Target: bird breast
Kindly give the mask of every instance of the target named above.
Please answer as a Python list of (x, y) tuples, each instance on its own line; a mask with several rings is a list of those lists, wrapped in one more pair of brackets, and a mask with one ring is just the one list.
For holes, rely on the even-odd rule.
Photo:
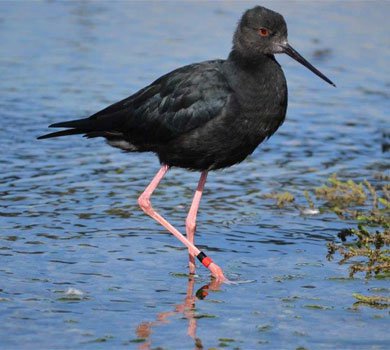
[(229, 84), (234, 92), (234, 98), (238, 106), (234, 125), (241, 133), (247, 137), (249, 142), (253, 143), (257, 143), (256, 146), (266, 138), (270, 137), (279, 127), (283, 122), (285, 118), (287, 106), (287, 84), (282, 70), (277, 62), (273, 59), (267, 59), (260, 65), (244, 69), (236, 67), (234, 62), (228, 62), (227, 68), (230, 72), (229, 77)]

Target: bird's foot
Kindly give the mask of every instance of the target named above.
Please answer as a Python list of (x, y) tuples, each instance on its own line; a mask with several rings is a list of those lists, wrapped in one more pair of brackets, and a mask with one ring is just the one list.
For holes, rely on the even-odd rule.
[(218, 281), (224, 283), (229, 283), (229, 281), (224, 275), (223, 271), (218, 265), (213, 262), (212, 261), (208, 267), (213, 277)]
[(195, 275), (196, 273), (196, 267), (195, 262), (194, 262), (190, 260), (189, 263), (189, 274), (191, 275)]
[(189, 250), (189, 274), (191, 275), (195, 275), (196, 273), (196, 266), (195, 261), (195, 257)]

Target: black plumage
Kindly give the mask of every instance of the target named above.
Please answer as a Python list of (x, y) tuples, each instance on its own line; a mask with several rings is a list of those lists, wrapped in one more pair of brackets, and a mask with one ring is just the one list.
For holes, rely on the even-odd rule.
[[(77, 134), (83, 134), (87, 137), (105, 137), (110, 145), (129, 151), (145, 152), (150, 151), (157, 154), (161, 163), (196, 170), (212, 170), (230, 166), (243, 160), (265, 139), (271, 136), (284, 121), (287, 107), (287, 87), (283, 71), (272, 54), (285, 52), (292, 56), (287, 40), (287, 29), (283, 16), (262, 7), (256, 7), (245, 12), (234, 35), (232, 51), (226, 60), (216, 60), (188, 65), (175, 70), (163, 76), (133, 95), (106, 108), (88, 118), (53, 124), (49, 127), (63, 127), (68, 129), (39, 137), (39, 139)], [(310, 65), (321, 77), (330, 82)], [(266, 30), (265, 35), (261, 35), (261, 30)], [(299, 61), (307, 66), (308, 62)]]
[[(274, 133), (284, 119), (287, 103), (287, 91), (286, 84), (281, 68), (275, 60), (265, 57), (263, 64), (249, 64), (243, 67), (240, 57), (231, 54), (227, 60), (214, 60), (186, 66), (165, 75), (135, 94), (85, 119), (54, 124), (50, 127), (65, 127), (71, 129), (47, 135), (40, 138), (63, 136), (73, 134), (83, 134), (87, 137), (104, 136), (111, 145), (130, 151), (151, 151), (157, 153), (161, 162), (171, 166), (176, 166), (197, 170), (216, 169), (232, 165), (241, 161), (256, 148), (259, 143)], [(267, 81), (280, 81), (281, 89), (267, 90)], [(265, 100), (271, 101), (264, 105)]]
[[(226, 281), (222, 269), (194, 245), (194, 236), (196, 224), (196, 217), (208, 170), (220, 169), (243, 161), (263, 141), (274, 133), (284, 121), (287, 107), (287, 85), (282, 69), (275, 59), (274, 54), (285, 53), (304, 65), (330, 84), (335, 85), (308, 62), (288, 44), (286, 23), (281, 15), (259, 6), (245, 12), (238, 25), (233, 38), (233, 47), (227, 59), (202, 62), (185, 66), (168, 73), (133, 95), (106, 108), (88, 118), (54, 124), (49, 127), (62, 127), (68, 129), (39, 137), (40, 139), (77, 134), (84, 134), (87, 138), (104, 137), (110, 145), (131, 152), (155, 152), (163, 166), (137, 201), (145, 212), (160, 223), (177, 238), (188, 247), (190, 256), (189, 263), (191, 273), (195, 273), (194, 256), (198, 258), (218, 280)], [(151, 207), (150, 197), (171, 166), (203, 171), (186, 222), (186, 238)]]

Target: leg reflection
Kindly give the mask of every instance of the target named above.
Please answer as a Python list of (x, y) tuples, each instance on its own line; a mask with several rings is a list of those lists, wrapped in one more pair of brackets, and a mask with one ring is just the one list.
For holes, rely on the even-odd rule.
[(156, 318), (156, 321), (148, 322), (143, 322), (139, 324), (136, 330), (136, 334), (139, 339), (145, 339), (138, 347), (139, 350), (150, 350), (152, 345), (151, 336), (153, 327), (168, 323), (169, 323), (169, 317), (182, 313), (188, 321), (187, 334), (194, 339), (194, 350), (202, 350), (203, 346), (201, 340), (196, 336), (197, 326), (197, 319), (195, 309), (195, 305), (196, 301), (205, 299), (208, 295), (209, 291), (219, 290), (222, 283), (222, 281), (212, 278), (210, 283), (201, 287), (194, 294), (195, 280), (194, 275), (190, 275), (187, 285), (186, 297), (182, 303), (175, 306), (174, 310), (159, 313)]

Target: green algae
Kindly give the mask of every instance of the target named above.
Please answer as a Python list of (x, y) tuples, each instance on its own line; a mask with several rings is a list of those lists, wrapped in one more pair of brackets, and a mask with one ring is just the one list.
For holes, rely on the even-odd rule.
[[(356, 227), (348, 228), (341, 230), (338, 235), (342, 243), (328, 242), (328, 252), (327, 257), (330, 261), (336, 255), (340, 256), (339, 265), (349, 264), (349, 278), (354, 278), (357, 273), (364, 273), (366, 279), (374, 278), (379, 279), (390, 278), (390, 195), (388, 178), (384, 176), (377, 178), (375, 185), (367, 180), (357, 183), (351, 180), (341, 181), (334, 175), (328, 180), (329, 184), (316, 189), (316, 198), (325, 201), (326, 206), (340, 218), (355, 221)], [(370, 296), (354, 293), (353, 297), (358, 301), (354, 303), (353, 307), (366, 306), (379, 309), (384, 309), (390, 307), (390, 297), (375, 295)], [(370, 292), (376, 292), (373, 288)]]
[(271, 192), (273, 193), (270, 193), (263, 195), (263, 198), (276, 200), (276, 204), (278, 208), (282, 208), (286, 206), (288, 204), (294, 202), (295, 198), (294, 195), (288, 192), (281, 192), (279, 193), (275, 192)]
[(309, 304), (302, 306), (307, 309), (316, 310), (332, 310), (333, 308), (333, 307), (321, 305), (319, 304)]
[(367, 180), (359, 183), (349, 180), (344, 182), (340, 180), (334, 175), (329, 180), (329, 184), (316, 189), (317, 198), (325, 200), (330, 210), (334, 212), (339, 218), (353, 220), (356, 222), (356, 227), (341, 230), (338, 235), (342, 242), (338, 243), (332, 242), (328, 244), (328, 259), (332, 259), (337, 252), (341, 257), (339, 264), (349, 263), (349, 276), (352, 278), (355, 274), (360, 272), (365, 273), (365, 277), (369, 278), (374, 276), (378, 278), (385, 278), (390, 276), (390, 195), (388, 189), (388, 184), (383, 184), (377, 183), (375, 186)]
[[(288, 192), (266, 194), (265, 198), (271, 198), (276, 200), (276, 204), (280, 209), (289, 205), (299, 209), (302, 213), (312, 211), (318, 213), (334, 213), (339, 220), (348, 220), (351, 226), (343, 229), (337, 234), (341, 242), (331, 242), (327, 243), (328, 250), (327, 259), (331, 260), (339, 256), (338, 264), (342, 265), (346, 264), (349, 268), (349, 277), (337, 277), (338, 281), (352, 279), (358, 274), (364, 274), (365, 279), (389, 279), (390, 273), (390, 176), (383, 174), (375, 174), (372, 181), (365, 180), (357, 182), (350, 179), (342, 180), (334, 173), (324, 185), (317, 187), (310, 191), (306, 190), (302, 194), (306, 201), (306, 207), (295, 204), (296, 198)], [(387, 307), (389, 298), (381, 296), (364, 296), (360, 294), (352, 294), (358, 300), (355, 304), (379, 307)]]
[[(353, 309), (357, 309), (361, 306), (366, 306), (380, 310), (384, 310), (390, 308), (390, 297), (380, 296), (376, 295), (372, 296), (363, 295), (358, 293), (353, 293), (353, 297), (358, 301), (353, 304)], [(382, 315), (376, 315), (379, 316), (375, 318), (382, 318)]]
[(317, 200), (324, 201), (324, 206), (337, 215), (342, 219), (356, 220), (360, 224), (371, 226), (379, 226), (385, 228), (390, 228), (390, 185), (386, 183), (381, 183), (377, 181), (375, 185), (367, 180), (358, 183), (351, 180), (343, 181), (339, 180), (336, 175), (332, 175), (328, 180), (328, 184), (319, 187), (314, 190)]
[(361, 303), (372, 305), (380, 305), (388, 307), (390, 307), (390, 297), (378, 296), (366, 296), (358, 293), (354, 293), (353, 296), (356, 299)]
[(327, 205), (334, 210), (348, 207), (352, 205), (361, 205), (365, 203), (367, 196), (362, 183), (356, 183), (352, 180), (348, 180), (344, 182), (338, 179), (337, 175), (333, 174), (328, 180), (328, 184), (322, 186), (315, 189), (315, 194), (317, 199), (323, 199), (327, 201)]
[(95, 339), (93, 339), (84, 343), (84, 344), (99, 343), (104, 343), (109, 341), (113, 339), (114, 339), (114, 337), (110, 335), (104, 335), (106, 336), (99, 337)]

